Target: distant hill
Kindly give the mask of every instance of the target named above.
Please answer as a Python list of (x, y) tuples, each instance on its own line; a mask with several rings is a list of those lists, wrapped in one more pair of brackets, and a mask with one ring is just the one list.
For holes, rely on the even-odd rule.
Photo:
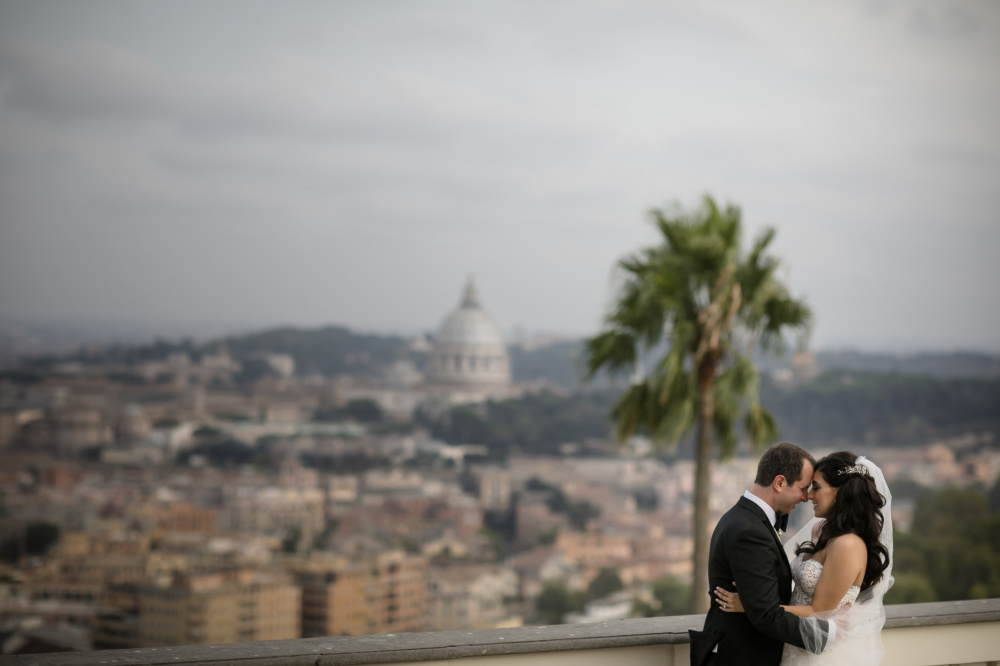
[(529, 382), (535, 380), (544, 380), (570, 390), (579, 386), (578, 359), (582, 346), (578, 340), (555, 343), (541, 348), (527, 350), (517, 345), (509, 347), (513, 381), (518, 382)]
[(215, 347), (225, 345), (233, 357), (239, 360), (246, 359), (256, 352), (282, 353), (290, 355), (296, 360), (296, 373), (302, 375), (318, 373), (327, 376), (342, 374), (357, 374), (370, 375), (397, 360), (408, 348), (408, 340), (397, 336), (384, 336), (355, 333), (344, 327), (330, 326), (319, 329), (280, 328), (247, 335), (230, 337), (207, 345)]
[(844, 370), (926, 376), (939, 378), (978, 377), (1000, 377), (1000, 356), (974, 352), (927, 353), (903, 354), (895, 355), (846, 350), (848, 351), (820, 351), (815, 354), (817, 365), (821, 371), (834, 370)]
[(768, 380), (763, 381), (760, 401), (777, 417), (782, 437), (796, 441), (821, 443), (829, 445), (872, 445), (895, 446), (924, 443), (934, 438), (954, 436), (970, 432), (993, 432), (1000, 443), (1000, 378), (937, 378), (926, 376), (837, 370), (824, 373), (814, 381), (801, 386), (781, 387)]
[[(32, 357), (26, 361), (28, 365), (40, 367), (53, 363), (71, 361), (88, 365), (107, 364), (127, 364), (164, 360), (173, 354), (184, 353), (196, 360), (203, 354), (226, 348), (235, 360), (245, 363), (263, 352), (287, 354), (295, 358), (297, 375), (318, 373), (325, 376), (344, 374), (374, 376), (383, 368), (409, 353), (409, 340), (399, 336), (388, 336), (355, 332), (343, 326), (327, 326), (316, 329), (285, 327), (215, 339), (201, 343), (188, 340), (173, 341), (159, 340), (147, 344), (91, 346), (67, 354)], [(558, 342), (544, 348), (527, 351), (516, 345), (509, 348), (514, 382), (545, 380), (569, 390), (578, 386), (576, 360), (580, 350), (580, 342)], [(419, 354), (410, 356), (419, 366), (422, 361)]]
[[(205, 343), (159, 341), (147, 344), (92, 347), (69, 354), (35, 359), (36, 364), (69, 360), (88, 363), (129, 362), (164, 359), (172, 353), (185, 352), (196, 358), (202, 353), (225, 345), (236, 360), (245, 361), (260, 352), (285, 353), (294, 357), (298, 374), (319, 373), (328, 376), (344, 373), (370, 375), (407, 353), (408, 342), (404, 337), (357, 333), (341, 325), (312, 329), (285, 327), (216, 339)], [(976, 352), (924, 353), (900, 355), (845, 350), (815, 352), (817, 367), (822, 372), (840, 371), (926, 376), (940, 379), (1000, 377), (1000, 356)], [(557, 342), (540, 348), (528, 349), (516, 344), (509, 348), (514, 382), (544, 380), (569, 390), (581, 388), (579, 356), (583, 345), (582, 339)], [(790, 367), (790, 355), (782, 358), (760, 357), (755, 359), (762, 371)], [(598, 381), (593, 388), (607, 386), (606, 382)]]
[[(815, 354), (817, 367), (820, 372), (851, 371), (855, 372), (933, 377), (939, 379), (980, 378), (1000, 378), (1000, 356), (975, 352), (923, 353), (900, 355), (854, 351), (820, 351)], [(528, 381), (534, 379), (544, 379), (568, 389), (579, 388), (579, 355), (582, 349), (582, 341), (568, 341), (525, 352), (516, 347), (510, 348), (515, 381)], [(763, 372), (791, 367), (791, 354), (782, 357), (761, 356), (754, 359)]]
[[(807, 385), (784, 388), (765, 379), (761, 393), (762, 404), (776, 416), (783, 439), (804, 443), (810, 447), (835, 446), (851, 447), (924, 445), (933, 439), (965, 434), (991, 432), (995, 442), (1000, 442), (1000, 379), (940, 379), (889, 374), (839, 372), (827, 373)], [(520, 399), (492, 402), (478, 408), (456, 407), (448, 416), (429, 423), (431, 433), (447, 442), (488, 444), (493, 455), (501, 457), (510, 452), (556, 453), (562, 443), (608, 438), (611, 433), (610, 412), (621, 391), (605, 389), (559, 396), (550, 394), (530, 395)], [(679, 455), (690, 455), (690, 445), (681, 445)]]
[[(965, 432), (993, 432), (1000, 442), (1000, 356), (972, 353), (893, 355), (841, 351), (816, 354), (821, 376), (811, 383), (790, 387), (772, 382), (768, 370), (789, 366), (787, 358), (762, 361), (761, 402), (777, 416), (784, 437), (817, 445), (828, 444), (908, 445)], [(532, 350), (512, 345), (510, 352), (515, 382), (545, 380), (570, 390), (567, 396), (544, 394), (488, 405), (481, 409), (461, 409), (442, 421), (429, 424), (435, 434), (448, 441), (486, 443), (499, 453), (515, 450), (552, 452), (565, 442), (607, 438), (610, 426), (608, 415), (621, 390), (599, 380), (582, 392), (578, 377), (581, 341), (563, 341)], [(90, 364), (133, 363), (164, 359), (181, 351), (195, 359), (225, 346), (235, 359), (252, 364), (261, 352), (290, 354), (296, 361), (297, 373), (333, 376), (343, 373), (372, 376), (408, 352), (409, 341), (402, 337), (355, 333), (344, 327), (330, 326), (317, 329), (279, 328), (246, 335), (229, 336), (206, 343), (160, 341), (142, 346), (114, 346), (77, 352), (69, 356), (37, 358), (29, 362), (39, 376), (48, 370), (45, 365), (68, 361)]]
[(74, 361), (88, 365), (123, 363), (127, 364), (164, 360), (173, 354), (184, 353), (196, 360), (202, 355), (225, 347), (234, 359), (246, 363), (262, 352), (287, 354), (295, 358), (297, 374), (304, 375), (318, 373), (327, 376), (342, 374), (373, 375), (405, 354), (409, 342), (403, 337), (355, 333), (342, 326), (328, 326), (318, 329), (280, 328), (249, 334), (230, 336), (199, 344), (189, 340), (175, 341), (159, 341), (138, 345), (116, 345), (83, 349), (70, 354), (59, 356), (36, 357), (27, 361), (27, 365), (41, 367), (54, 362)]

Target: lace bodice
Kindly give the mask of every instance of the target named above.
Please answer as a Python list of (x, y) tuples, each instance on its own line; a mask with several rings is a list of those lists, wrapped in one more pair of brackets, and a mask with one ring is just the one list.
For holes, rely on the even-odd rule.
[[(803, 554), (799, 554), (791, 563), (791, 568), (795, 586), (792, 592), (790, 606), (811, 605), (817, 584), (823, 569), (823, 564), (811, 559), (803, 560)], [(855, 585), (849, 589), (836, 607), (838, 609), (855, 601), (860, 593), (860, 587)]]

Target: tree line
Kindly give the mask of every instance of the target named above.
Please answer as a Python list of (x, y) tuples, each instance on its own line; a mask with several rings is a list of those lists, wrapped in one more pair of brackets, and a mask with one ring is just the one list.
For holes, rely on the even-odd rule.
[(1000, 597), (1000, 479), (990, 490), (978, 487), (950, 488), (934, 492), (926, 491), (916, 499), (910, 531), (896, 532), (894, 536), (894, 585), (887, 594), (886, 603), (911, 603)]
[[(804, 442), (811, 446), (895, 446), (922, 445), (935, 438), (970, 432), (991, 432), (1000, 437), (1000, 379), (933, 379), (928, 377), (830, 372), (810, 383), (786, 389), (767, 380), (761, 383), (761, 403), (767, 406), (778, 421), (781, 439)], [(453, 444), (471, 443), (488, 445), (492, 457), (504, 458), (511, 453), (558, 454), (562, 443), (609, 439), (613, 431), (609, 415), (620, 392), (610, 389), (560, 395), (547, 392), (475, 406), (457, 407), (436, 419), (423, 414), (417, 419), (434, 437)]]

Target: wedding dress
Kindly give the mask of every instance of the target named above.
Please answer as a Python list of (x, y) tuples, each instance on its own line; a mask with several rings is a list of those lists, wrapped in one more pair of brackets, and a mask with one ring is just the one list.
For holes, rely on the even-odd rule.
[[(883, 597), (894, 581), (891, 575), (893, 550), (891, 512), (891, 494), (880, 469), (864, 457), (858, 457), (857, 462), (866, 466), (887, 503), (882, 509), (884, 521), (879, 540), (887, 548), (889, 555), (889, 566), (878, 583), (863, 591), (857, 586), (851, 586), (834, 610), (817, 613), (799, 623), (806, 650), (786, 644), (780, 666), (878, 666), (885, 655), (880, 634), (885, 621)], [(810, 522), (786, 543), (785, 549), (790, 559), (795, 586), (792, 593), (790, 606), (810, 605), (824, 565), (811, 559), (805, 561), (802, 555), (792, 557), (797, 545), (810, 539), (817, 518)], [(837, 631), (833, 642), (820, 654), (812, 653), (827, 643), (827, 632), (816, 619), (822, 619), (837, 623)]]
[[(823, 564), (813, 559), (805, 560), (803, 554), (798, 554), (791, 564), (791, 568), (795, 585), (791, 597), (790, 606), (812, 605), (816, 587), (823, 570)], [(781, 662), (782, 666), (789, 664), (827, 664), (854, 663), (853, 657), (848, 661), (842, 661), (840, 653), (842, 646), (838, 641), (821, 655), (814, 655), (800, 648), (787, 644), (785, 645)], [(834, 612), (856, 601), (861, 591), (859, 586), (855, 585), (850, 587), (838, 604)]]
[[(791, 597), (790, 605), (795, 606), (811, 605), (814, 597), (816, 587), (823, 570), (823, 564), (814, 559), (804, 560), (805, 553), (796, 556), (795, 560), (790, 564), (795, 584)], [(850, 587), (835, 609), (836, 610), (854, 602), (860, 593), (860, 587), (856, 585)]]

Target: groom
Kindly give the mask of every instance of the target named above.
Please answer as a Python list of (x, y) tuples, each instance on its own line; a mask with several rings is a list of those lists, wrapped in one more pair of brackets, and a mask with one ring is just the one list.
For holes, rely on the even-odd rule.
[[(800, 446), (782, 442), (769, 448), (759, 461), (754, 485), (720, 520), (712, 536), (709, 557), (709, 593), (712, 599), (702, 632), (691, 631), (691, 666), (740, 666), (778, 665), (781, 659), (784, 642), (804, 648), (799, 629), (800, 619), (779, 607), (790, 602), (792, 577), (788, 561), (779, 539), (780, 515), (787, 516), (797, 504), (806, 500), (816, 460)], [(720, 610), (714, 600), (715, 587), (735, 590), (746, 613), (727, 613)]]

